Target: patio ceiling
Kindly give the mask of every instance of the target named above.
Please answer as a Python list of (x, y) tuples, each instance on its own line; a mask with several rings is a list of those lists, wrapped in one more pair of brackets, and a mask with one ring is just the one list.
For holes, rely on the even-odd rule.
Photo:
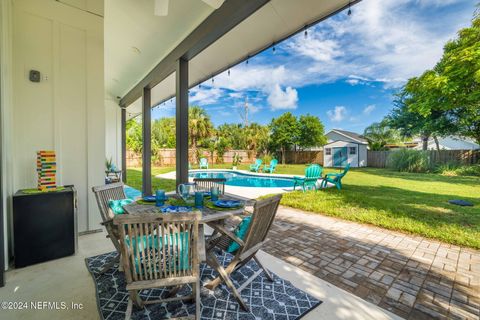
[(105, 84), (106, 92), (113, 97), (122, 97), (137, 83), (160, 61), (170, 52), (207, 17), (215, 10), (200, 0), (180, 0), (170, 1), (168, 16), (155, 16), (154, 11), (154, 0), (105, 0), (104, 36), (105, 48)]
[[(132, 0), (121, 0), (119, 5), (110, 0), (106, 4), (105, 34), (106, 47), (113, 46), (106, 51), (106, 86), (109, 93), (114, 96), (125, 97), (128, 92), (179, 42), (173, 39), (182, 39), (213, 12), (212, 8), (197, 0), (186, 0), (170, 1), (171, 7), (167, 18), (178, 23), (161, 21), (166, 18), (153, 16), (153, 0), (142, 0), (141, 8), (136, 9), (137, 18), (120, 21), (126, 13), (118, 11), (130, 9)], [(340, 0), (272, 0), (189, 61), (189, 87), (194, 86), (257, 53), (303, 29), (321, 20), (358, 1)], [(151, 90), (152, 107), (175, 95), (175, 77), (172, 73)], [(129, 117), (141, 113), (143, 101), (139, 98), (127, 108)], [(138, 43), (139, 35), (143, 40), (141, 46), (142, 53), (133, 58), (125, 58), (128, 54), (132, 55), (131, 43)], [(116, 48), (121, 47), (130, 52), (122, 54), (123, 60), (117, 57)], [(113, 14), (109, 17), (109, 7), (113, 7)], [(109, 34), (117, 33), (116, 39)], [(123, 32), (131, 27), (133, 31)], [(146, 17), (140, 16), (141, 12)]]

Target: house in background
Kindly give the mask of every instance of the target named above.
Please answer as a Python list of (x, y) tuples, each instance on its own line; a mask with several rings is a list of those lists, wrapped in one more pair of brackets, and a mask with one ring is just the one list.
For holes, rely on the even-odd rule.
[(368, 142), (360, 135), (356, 133), (337, 129), (333, 129), (326, 134), (328, 143), (323, 147), (324, 153), (324, 167), (344, 167), (349, 164), (353, 167), (367, 167), (367, 152)]
[[(480, 145), (470, 138), (466, 138), (458, 136), (446, 136), (448, 137), (438, 138), (439, 148), (441, 150), (476, 150), (480, 149)], [(437, 150), (437, 146), (433, 138), (429, 138), (427, 149), (430, 150)], [(422, 150), (422, 142), (419, 138), (414, 140), (414, 142), (417, 142), (417, 146), (413, 148), (417, 150)]]

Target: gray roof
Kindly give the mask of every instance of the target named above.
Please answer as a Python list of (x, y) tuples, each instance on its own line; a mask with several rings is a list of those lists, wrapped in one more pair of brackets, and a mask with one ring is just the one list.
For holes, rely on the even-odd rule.
[(343, 130), (335, 129), (331, 130), (334, 131), (350, 138), (354, 140), (356, 140), (362, 143), (368, 144), (368, 141), (361, 135), (357, 133)]

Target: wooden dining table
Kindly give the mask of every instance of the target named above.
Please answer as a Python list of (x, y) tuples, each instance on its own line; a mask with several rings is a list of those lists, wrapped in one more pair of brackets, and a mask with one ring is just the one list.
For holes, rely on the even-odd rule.
[[(239, 200), (245, 203), (244, 207), (229, 210), (221, 209), (216, 210), (205, 206), (201, 208), (194, 208), (203, 214), (199, 222), (199, 237), (198, 241), (199, 257), (202, 262), (206, 261), (205, 225), (209, 223), (222, 223), (228, 218), (241, 215), (245, 213), (246, 207), (254, 205), (255, 200), (227, 193), (219, 196), (219, 200)], [(133, 215), (138, 214), (156, 214), (161, 213), (161, 207), (158, 207), (154, 204), (145, 204), (134, 202), (124, 206), (125, 213)], [(166, 196), (180, 199), (179, 195), (174, 193), (170, 193)]]

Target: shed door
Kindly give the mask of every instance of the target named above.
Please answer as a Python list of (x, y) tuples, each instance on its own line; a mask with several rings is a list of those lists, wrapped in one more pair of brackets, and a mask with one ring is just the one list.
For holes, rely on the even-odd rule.
[(347, 151), (347, 147), (335, 147), (337, 148), (333, 148), (333, 166), (336, 167), (343, 167), (347, 165), (348, 156)]

